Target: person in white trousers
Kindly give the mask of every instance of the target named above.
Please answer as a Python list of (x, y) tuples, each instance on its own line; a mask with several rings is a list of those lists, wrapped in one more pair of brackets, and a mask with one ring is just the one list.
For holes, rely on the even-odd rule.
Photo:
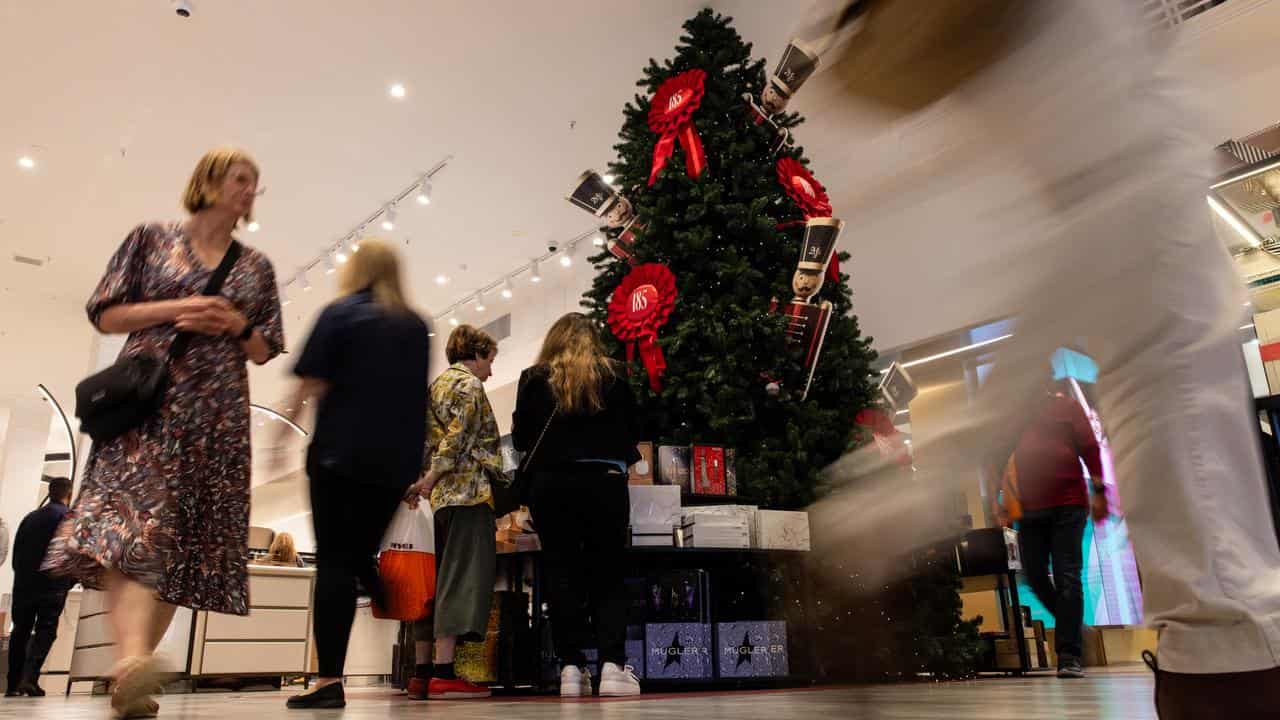
[[(1162, 44), (1172, 39), (1150, 31), (1137, 15), (1140, 3), (1116, 0), (1026, 3), (1009, 53), (945, 97), (946, 108), (931, 107), (948, 129), (927, 148), (913, 148), (909, 135), (901, 141), (908, 166), (884, 181), (892, 190), (856, 209), (861, 234), (948, 241), (937, 229), (940, 217), (957, 229), (955, 235), (999, 244), (999, 253), (940, 247), (935, 260), (949, 259), (982, 294), (981, 317), (1017, 316), (1015, 338), (999, 346), (996, 369), (974, 407), (952, 417), (947, 439), (979, 456), (997, 428), (1041, 386), (1051, 351), (1083, 336), (1099, 366), (1099, 409), (1113, 448), (1116, 480), (1143, 582), (1146, 622), (1159, 630), (1156, 702), (1161, 718), (1280, 717), (1280, 551), (1273, 526), (1239, 334), (1245, 294), (1226, 248), (1213, 236), (1205, 197), (1210, 183), (1213, 140), (1199, 134), (1190, 91), (1173, 83)], [(816, 508), (815, 521), (849, 537), (870, 531), (831, 509), (876, 501), (879, 530), (894, 522), (920, 526), (908, 517), (936, 487), (867, 489), (837, 497)], [(816, 3), (806, 28), (810, 32), (850, 9), (849, 1)], [(823, 59), (839, 66), (840, 50)]]

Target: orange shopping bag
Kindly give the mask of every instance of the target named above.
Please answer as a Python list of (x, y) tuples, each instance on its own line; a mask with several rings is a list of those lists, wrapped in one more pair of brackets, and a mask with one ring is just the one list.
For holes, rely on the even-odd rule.
[(379, 558), (379, 573), (385, 587), (386, 607), (372, 606), (373, 617), (411, 622), (425, 618), (431, 614), (431, 604), (435, 595), (436, 573), (433, 518), (426, 503), (416, 510), (402, 503), (398, 508), (384, 537)]

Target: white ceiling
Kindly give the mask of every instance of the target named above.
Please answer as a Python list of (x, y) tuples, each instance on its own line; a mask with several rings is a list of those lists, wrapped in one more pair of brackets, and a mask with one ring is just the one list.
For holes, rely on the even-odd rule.
[[(432, 206), (406, 205), (392, 237), (404, 243), (416, 302), (425, 309), (440, 309), (544, 250), (549, 239), (571, 237), (592, 223), (562, 199), (569, 184), (585, 167), (602, 167), (611, 159), (622, 112), (648, 59), (670, 56), (683, 20), (708, 3), (692, 0), (653, 2), (409, 2), (322, 3), (298, 0), (197, 0), (197, 13), (186, 21), (174, 16), (167, 0), (114, 0), (106, 2), (0, 0), (0, 256), (0, 396), (28, 392), (43, 381), (68, 405), (74, 383), (89, 369), (92, 337), (81, 308), (111, 251), (137, 221), (180, 217), (179, 195), (192, 166), (203, 150), (228, 141), (251, 150), (262, 165), (261, 231), (244, 238), (271, 256), (282, 281), (446, 153), (455, 158), (437, 178)], [(963, 216), (938, 215), (927, 233), (901, 233), (892, 225), (868, 223), (877, 204), (927, 148), (937, 111), (894, 126), (845, 102), (828, 76), (817, 75), (793, 103), (809, 120), (797, 132), (837, 211), (851, 223), (841, 244), (853, 253), (855, 308), (880, 347), (892, 347), (986, 318), (980, 287), (957, 270), (970, 255), (999, 252), (988, 240), (957, 235)], [(1220, 137), (1239, 136), (1275, 121), (1280, 71), (1258, 49), (1280, 42), (1280, 3), (1234, 0), (1183, 27), (1181, 56), (1206, 76)], [(726, 0), (709, 4), (730, 14), (758, 57), (777, 58), (803, 4), (762, 0)], [(324, 278), (312, 278), (317, 290), (288, 307), (286, 328), (292, 344), (303, 338), (311, 312), (329, 296)], [(254, 401), (276, 405), (288, 362), (254, 373)], [(20, 171), (15, 158), (38, 145), (36, 171)], [(11, 262), (14, 253), (48, 260), (42, 269)], [(396, 102), (386, 92), (392, 82), (405, 83), (409, 96)], [(453, 279), (441, 289), (431, 279), (440, 272)], [(582, 284), (587, 276), (576, 270), (568, 282)]]

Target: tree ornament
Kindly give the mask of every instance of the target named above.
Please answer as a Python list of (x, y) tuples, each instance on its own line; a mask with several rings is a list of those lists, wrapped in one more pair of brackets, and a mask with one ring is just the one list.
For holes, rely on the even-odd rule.
[[(778, 180), (789, 197), (796, 203), (806, 221), (816, 217), (831, 217), (832, 209), (829, 197), (824, 187), (805, 166), (793, 157), (787, 156), (779, 159), (775, 167)], [(839, 283), (839, 257), (833, 253), (826, 269), (826, 279), (833, 283)]]
[(634, 267), (616, 288), (608, 305), (607, 321), (615, 336), (625, 344), (628, 362), (634, 360), (637, 347), (647, 373), (651, 390), (656, 393), (661, 392), (661, 379), (666, 367), (662, 351), (656, 341), (658, 330), (669, 320), (677, 294), (674, 275), (667, 266), (659, 263), (646, 263)]
[(706, 159), (701, 140), (692, 121), (692, 114), (700, 107), (705, 91), (705, 71), (695, 68), (669, 78), (659, 87), (651, 101), (648, 116), (648, 123), (651, 130), (661, 136), (655, 147), (648, 185), (653, 186), (667, 161), (674, 153), (675, 143), (678, 139), (685, 153), (687, 173), (691, 178), (699, 178), (706, 167)]
[(636, 220), (637, 216), (632, 203), (615, 189), (593, 170), (587, 170), (579, 178), (566, 199), (576, 206), (604, 220), (608, 250), (616, 257), (632, 263), (633, 257), (629, 248), (634, 242), (633, 229), (639, 229)]
[[(823, 276), (833, 255), (836, 242), (843, 227), (843, 221), (831, 218), (812, 218), (807, 223), (800, 259), (793, 277), (794, 299), (782, 309), (787, 318), (786, 335), (790, 342), (800, 346), (804, 353), (804, 366), (808, 374), (801, 400), (807, 399), (832, 313), (833, 305), (829, 300), (816, 304), (811, 302), (823, 285)], [(777, 309), (776, 299), (771, 306), (771, 312)]]
[(761, 106), (769, 116), (784, 111), (789, 101), (809, 77), (816, 71), (819, 61), (819, 55), (799, 40), (793, 38), (788, 44), (773, 74), (769, 79), (761, 95)]

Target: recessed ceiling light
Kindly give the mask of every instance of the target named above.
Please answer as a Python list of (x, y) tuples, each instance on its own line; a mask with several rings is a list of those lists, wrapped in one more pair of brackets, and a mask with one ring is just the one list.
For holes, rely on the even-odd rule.
[(441, 285), (446, 285), (449, 281), (449, 277), (443, 274), (438, 274), (435, 278), (436, 284)]
[(457, 318), (452, 316), (449, 320), (450, 325), (455, 327), (458, 326), (459, 322)]
[(430, 181), (425, 175), (420, 183), (419, 190), (416, 196), (417, 202), (422, 205), (429, 205), (431, 201), (430, 194), (431, 194), (432, 186)]
[(17, 164), (22, 168), (28, 170), (34, 169), (36, 165), (35, 159), (28, 155), (23, 155), (18, 158)]
[(403, 99), (407, 93), (405, 86), (399, 83), (395, 83), (390, 86), (389, 91), (390, 96), (396, 99)]
[(593, 245), (599, 247), (604, 246), (606, 242), (604, 237), (599, 234), (593, 235), (592, 241)]
[(572, 264), (572, 260), (568, 254), (562, 254), (559, 261), (563, 267), (570, 267)]
[(256, 232), (259, 230), (260, 226), (257, 221), (250, 221), (247, 226), (247, 230), (250, 232)]

